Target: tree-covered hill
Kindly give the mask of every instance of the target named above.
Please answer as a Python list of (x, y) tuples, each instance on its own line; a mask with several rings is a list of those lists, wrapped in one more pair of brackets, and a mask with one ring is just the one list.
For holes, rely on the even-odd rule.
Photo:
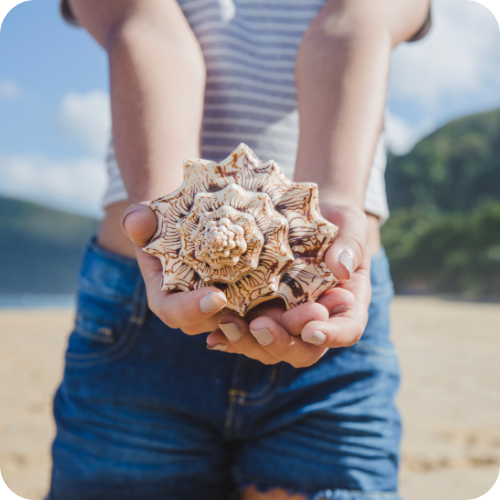
[(79, 267), (82, 250), (89, 237), (97, 231), (98, 220), (58, 211), (17, 200), (0, 197), (0, 294), (29, 292), (58, 294), (71, 293), (75, 290), (75, 280)]
[(500, 110), (468, 117), (452, 122), (433, 133), (416, 145), (408, 155), (400, 157), (390, 157), (386, 179), (390, 206), (392, 210), (404, 207), (419, 207), (430, 210), (438, 210), (443, 212), (471, 210), (487, 200), (500, 200)]
[(400, 157), (390, 157), (386, 177), (391, 217), (383, 228), (383, 238), (392, 266), (393, 277), (398, 290), (413, 290), (473, 293), (477, 295), (500, 294), (500, 110), (468, 117), (452, 122), (425, 138), (407, 155)]

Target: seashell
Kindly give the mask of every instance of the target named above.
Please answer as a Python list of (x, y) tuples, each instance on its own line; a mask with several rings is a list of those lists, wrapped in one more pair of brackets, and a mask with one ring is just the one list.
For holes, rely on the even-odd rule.
[(296, 183), (289, 180), (274, 161), (261, 162), (247, 145), (241, 144), (221, 163), (198, 159), (184, 160), (184, 181), (181, 187), (173, 193), (154, 201), (150, 205), (159, 220), (156, 234), (143, 250), (160, 259), (163, 267), (161, 291), (188, 291), (207, 286), (216, 286), (224, 292), (227, 298), (227, 308), (241, 316), (261, 302), (279, 297), (283, 299), (288, 309), (304, 302), (317, 300), (319, 296), (337, 284), (337, 280), (323, 261), (324, 254), (337, 234), (338, 228), (320, 216), (318, 204), (318, 189), (315, 183)]

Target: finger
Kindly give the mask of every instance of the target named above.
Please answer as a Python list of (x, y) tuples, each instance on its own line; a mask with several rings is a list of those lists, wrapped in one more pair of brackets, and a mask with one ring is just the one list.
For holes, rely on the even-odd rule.
[(347, 347), (352, 345), (359, 340), (363, 333), (368, 320), (368, 311), (371, 295), (370, 277), (369, 268), (370, 263), (369, 256), (366, 255), (361, 266), (353, 275), (352, 281), (341, 286), (353, 294), (356, 300), (351, 308), (345, 311), (332, 316), (325, 322), (313, 321), (305, 325), (300, 337), (307, 343), (318, 345), (325, 347)]
[(324, 293), (317, 301), (317, 303), (325, 307), (328, 311), (330, 316), (347, 311), (352, 308), (355, 302), (355, 297), (352, 292), (341, 286), (340, 286)]
[(262, 316), (256, 319), (250, 324), (250, 330), (254, 336), (264, 349), (274, 358), (288, 363), (297, 368), (309, 366), (316, 362), (324, 353), (326, 349), (318, 347), (310, 343), (306, 343), (299, 337), (291, 337), (285, 329), (271, 318)]
[(155, 291), (159, 291), (162, 281), (163, 269), (161, 261), (156, 257), (143, 251), (141, 247), (135, 244), (135, 252), (137, 261), (142, 275), (149, 293)]
[(315, 303), (305, 303), (286, 311), (282, 300), (265, 302), (250, 311), (245, 317), (248, 323), (259, 317), (264, 316), (272, 318), (275, 322), (283, 326), (288, 333), (294, 336), (299, 336), (303, 328), (308, 322), (316, 320), (322, 321), (326, 321), (330, 315), (349, 309), (354, 304), (354, 297), (352, 293), (345, 289), (341, 288), (336, 288), (327, 292)]
[(338, 316), (333, 320), (325, 322), (320, 322), (314, 321), (305, 326), (301, 336), (304, 342), (319, 346), (332, 348), (349, 347), (356, 343), (361, 337), (364, 331), (366, 324), (366, 320), (363, 314), (358, 317)]
[(229, 353), (240, 353), (230, 344), (225, 336), (219, 328), (217, 328), (213, 331), (207, 337), (207, 349), (212, 350), (221, 351)]
[(258, 360), (265, 364), (273, 364), (279, 361), (266, 351), (262, 347), (250, 331), (248, 324), (244, 319), (232, 314), (224, 315), (219, 324), (219, 328), (225, 336), (227, 343), (233, 347), (237, 352), (243, 354), (248, 357)]
[(342, 281), (347, 281), (351, 278), (354, 271), (361, 265), (367, 243), (367, 232), (368, 228), (366, 215), (362, 210), (349, 206), (337, 208), (329, 213), (326, 207), (324, 216), (339, 228), (338, 234), (325, 255), (325, 262), (335, 276)]
[(131, 205), (122, 213), (121, 223), (123, 231), (132, 241), (132, 242), (141, 247), (145, 246), (149, 242), (156, 232), (158, 222), (155, 214), (147, 204), (144, 201), (143, 203)]
[(196, 335), (202, 333), (211, 332), (218, 328), (218, 324), (221, 318), (227, 313), (227, 309), (223, 309), (207, 319), (201, 322), (194, 325), (183, 325), (181, 328), (182, 331), (188, 335)]
[[(211, 317), (223, 309), (227, 302), (225, 295), (221, 291), (214, 287), (209, 287), (187, 292), (166, 292), (160, 290), (158, 280), (150, 281), (145, 281), (149, 308), (168, 326), (172, 328), (181, 328), (188, 334), (192, 335), (213, 330), (215, 324), (209, 321)], [(197, 326), (193, 329), (189, 329), (190, 326)]]
[[(282, 325), (288, 333), (294, 336), (300, 336), (303, 329), (306, 324), (312, 321), (327, 321), (331, 315), (346, 311), (352, 307), (355, 301), (354, 295), (348, 290), (341, 288), (335, 288), (323, 294), (317, 302), (313, 303), (305, 303), (295, 307), (283, 313), (280, 318), (274, 318), (277, 323)], [(270, 316), (268, 313), (264, 316)]]
[(292, 336), (300, 336), (302, 330), (307, 323), (314, 320), (325, 321), (329, 319), (329, 311), (324, 305), (313, 302), (306, 302), (308, 303), (301, 304), (283, 313), (279, 319), (274, 319), (277, 323), (282, 325), (285, 330)]
[(181, 328), (195, 325), (198, 323), (205, 322), (208, 318), (224, 308), (227, 302), (225, 295), (221, 291), (214, 287), (208, 287), (186, 292), (168, 292), (156, 291), (149, 295), (150, 308), (159, 318), (172, 328)]

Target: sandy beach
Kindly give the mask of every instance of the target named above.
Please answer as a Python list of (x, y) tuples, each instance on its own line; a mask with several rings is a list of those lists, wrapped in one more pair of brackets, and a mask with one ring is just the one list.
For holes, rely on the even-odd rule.
[[(401, 480), (401, 492), (406, 500), (472, 500), (484, 494), (494, 483), (500, 468), (500, 365), (500, 304), (463, 302), (426, 297), (397, 297), (392, 308), (393, 337), (400, 353), (404, 379), (399, 398), (399, 404), (405, 423)], [(72, 311), (68, 309), (2, 309), (0, 314), (0, 469), (7, 484), (18, 495), (33, 500), (40, 500), (47, 491), (50, 469), (49, 447), (55, 431), (51, 416), (51, 400), (61, 376), (66, 339), (72, 323)]]

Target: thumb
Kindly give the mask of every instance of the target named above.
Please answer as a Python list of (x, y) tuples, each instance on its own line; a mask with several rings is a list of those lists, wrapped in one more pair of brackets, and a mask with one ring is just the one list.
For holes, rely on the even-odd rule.
[(366, 214), (357, 207), (343, 206), (327, 210), (325, 214), (326, 218), (339, 227), (338, 234), (333, 243), (325, 254), (325, 262), (334, 275), (341, 281), (349, 281), (353, 273), (361, 264), (366, 251), (368, 226)]
[(156, 215), (146, 202), (143, 202), (139, 204), (130, 205), (123, 213), (121, 219), (122, 229), (126, 236), (130, 238), (132, 242), (141, 247), (145, 246), (155, 234), (158, 224)]

